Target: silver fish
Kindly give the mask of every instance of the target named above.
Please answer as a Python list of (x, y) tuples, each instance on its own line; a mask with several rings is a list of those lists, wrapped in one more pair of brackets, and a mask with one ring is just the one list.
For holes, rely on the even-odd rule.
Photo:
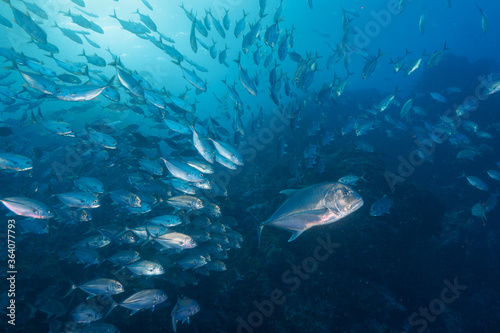
[(55, 217), (53, 210), (48, 206), (41, 202), (31, 199), (23, 197), (11, 197), (7, 198), (0, 199), (0, 200), (8, 209), (17, 215), (29, 217), (37, 219), (51, 219)]
[(291, 231), (293, 233), (289, 240), (289, 242), (294, 240), (306, 230), (312, 227), (316, 226), (329, 224), (337, 221), (359, 209), (363, 204), (363, 200), (360, 195), (348, 186), (340, 183), (320, 183), (298, 190), (288, 190), (280, 192), (289, 195), (287, 199), (275, 212), (271, 217), (260, 225), (258, 237), (260, 245), (260, 237), (263, 227), (269, 225)]

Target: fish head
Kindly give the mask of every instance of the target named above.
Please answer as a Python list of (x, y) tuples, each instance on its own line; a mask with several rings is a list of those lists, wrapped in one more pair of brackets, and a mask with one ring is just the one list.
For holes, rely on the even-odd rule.
[(159, 304), (165, 301), (168, 297), (166, 293), (164, 292), (160, 292), (154, 296), (154, 304)]
[(355, 211), (361, 207), (364, 203), (362, 197), (355, 191), (350, 187), (344, 184), (340, 183), (335, 183), (331, 188), (325, 195), (324, 201), (327, 208), (331, 211), (341, 216), (345, 216)]
[(37, 209), (35, 213), (36, 217), (42, 219), (51, 219), (55, 217), (54, 211), (51, 211), (53, 210), (46, 208), (42, 207), (38, 209)]
[(141, 206), (141, 200), (139, 196), (135, 195), (130, 198), (130, 206), (134, 208), (140, 208)]
[(31, 159), (27, 158), (20, 158), (18, 162), (19, 167), (20, 171), (24, 171), (29, 170), (33, 168), (33, 164)]
[(197, 244), (194, 240), (194, 239), (190, 237), (187, 237), (181, 241), (182, 243), (182, 247), (185, 248), (193, 248), (197, 246)]
[(96, 198), (90, 198), (89, 201), (89, 206), (92, 208), (98, 208), (100, 205), (99, 199), (95, 197)]
[(79, 220), (83, 222), (89, 221), (93, 219), (92, 218), (90, 214), (84, 209), (83, 209), (79, 211), (80, 215)]
[(114, 281), (112, 285), (112, 290), (114, 295), (115, 294), (121, 293), (125, 291), (122, 284), (120, 282), (116, 281)]
[(163, 266), (159, 265), (160, 264), (155, 264), (152, 269), (152, 270), (153, 275), (161, 275), (165, 273)]
[(199, 198), (198, 200), (194, 200), (193, 203), (193, 208), (196, 209), (202, 209), (204, 207), (203, 203)]

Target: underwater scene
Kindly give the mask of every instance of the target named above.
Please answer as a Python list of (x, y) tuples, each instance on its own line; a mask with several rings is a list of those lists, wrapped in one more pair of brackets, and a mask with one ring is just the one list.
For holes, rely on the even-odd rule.
[(489, 0), (167, 0), (1, 0), (0, 5), (0, 296), (1, 332), (100, 333), (132, 332), (341, 333), (500, 332), (500, 210), (497, 206), (500, 184), (500, 25), (500, 3)]

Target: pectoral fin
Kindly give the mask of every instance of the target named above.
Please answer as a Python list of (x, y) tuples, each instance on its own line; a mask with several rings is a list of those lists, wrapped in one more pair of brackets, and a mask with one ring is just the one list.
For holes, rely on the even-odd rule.
[(279, 192), (282, 194), (286, 194), (284, 195), (290, 196), (298, 191), (297, 189), (286, 189), (288, 190), (283, 190)]

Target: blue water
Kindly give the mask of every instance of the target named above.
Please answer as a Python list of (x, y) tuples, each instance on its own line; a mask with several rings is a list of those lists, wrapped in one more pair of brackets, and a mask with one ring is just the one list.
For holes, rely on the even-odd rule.
[[(55, 58), (69, 63), (88, 62), (81, 54), (98, 55), (108, 63), (103, 67), (87, 64), (91, 77), (103, 76), (120, 96), (118, 104), (101, 95), (84, 101), (62, 101), (54, 90), (44, 95), (20, 74), (38, 74), (25, 65), (24, 55), (59, 74), (65, 73), (14, 19), (9, 3), (0, 2), (0, 13), (13, 27), (1, 26), (0, 42), (2, 59), (0, 101), (0, 152), (28, 157), (34, 165), (29, 171), (0, 169), (0, 199), (20, 197), (41, 202), (51, 209), (68, 211), (56, 194), (79, 191), (73, 181), (79, 177), (93, 177), (105, 184), (98, 208), (74, 207), (74, 212), (89, 211), (93, 221), (72, 222), (67, 218), (44, 220), (1, 207), (2, 258), (7, 262), (9, 220), (15, 220), (15, 295), (9, 295), (13, 282), (1, 284), (2, 328), (9, 332), (103, 332), (110, 328), (122, 332), (173, 332), (171, 315), (179, 298), (195, 299), (201, 309), (191, 314), (190, 323), (177, 322), (177, 332), (498, 332), (499, 211), (496, 206), (500, 176), (498, 107), (500, 27), (497, 23), (500, 4), (490, 1), (407, 1), (403, 11), (396, 10), (401, 1), (282, 1), (277, 46), (266, 46), (266, 31), (273, 23), (281, 2), (268, 0), (262, 18), (258, 0), (172, 1), (148, 0), (152, 11), (141, 1), (86, 1), (83, 8), (74, 1), (36, 1), (49, 18), (29, 15), (47, 34), (47, 41), (60, 49)], [(363, 198), (364, 206), (334, 224), (312, 227), (291, 243), (289, 231), (265, 227), (258, 247), (257, 230), (286, 200), (283, 189), (299, 189), (325, 182), (335, 182), (348, 175), (362, 178), (349, 185)], [(192, 195), (221, 210), (174, 209), (168, 198), (185, 194), (168, 182), (176, 176), (161, 159), (204, 162), (193, 143), (192, 131), (235, 148), (244, 163), (231, 170), (218, 161), (212, 164), (215, 173), (203, 175), (222, 191), (197, 189)], [(166, 230), (198, 237), (205, 232), (212, 234), (211, 242), (197, 237), (195, 249), (164, 249), (148, 231), (143, 242), (135, 231), (157, 215), (180, 215), (183, 224)], [(138, 10), (155, 21), (158, 31), (175, 42), (162, 41), (182, 54), (181, 67), (193, 71), (207, 87), (207, 92), (197, 90), (171, 56), (142, 36), (123, 29), (112, 13), (122, 20), (140, 23)], [(142, 258), (162, 265), (167, 273), (146, 278), (102, 260), (122, 250), (138, 250)], [(73, 282), (79, 285), (97, 278), (115, 279), (123, 284), (125, 293), (88, 300), (85, 292), (79, 289), (64, 297)], [(192, 25), (181, 5), (203, 23), (208, 9), (221, 25), (227, 10), (231, 26), (222, 39), (212, 22), (206, 38), (197, 30), (197, 52), (190, 46)], [(168, 300), (132, 315), (121, 302), (136, 292), (155, 288), (166, 292)], [(92, 235), (106, 235), (111, 243), (97, 250), (100, 263), (87, 265), (74, 256), (77, 242)], [(150, 98), (133, 95), (119, 76), (111, 53), (119, 58), (118, 69), (142, 79), (141, 87), (160, 96), (162, 107), (154, 106)], [(136, 214), (107, 194), (115, 190), (128, 190), (152, 207), (150, 211)], [(178, 262), (190, 255), (202, 255), (225, 264), (224, 271), (206, 267), (184, 269)], [(247, 54), (242, 51), (243, 38), (258, 21), (261, 32)], [(101, 26), (103, 34), (72, 23), (68, 10)], [(88, 303), (99, 318), (78, 323), (77, 305)], [(236, 60), (240, 55), (242, 68), (257, 86), (256, 97), (245, 89)], [(73, 132), (69, 136), (43, 127), (47, 121), (66, 122)], [(392, 202), (380, 216), (370, 213), (372, 205), (384, 196)], [(92, 131), (109, 135), (116, 141), (115, 148), (94, 142)], [(201, 42), (222, 52), (227, 46), (226, 66), (201, 46)], [(150, 174), (139, 162), (143, 158), (163, 167), (161, 175)], [(77, 32), (84, 44), (69, 40), (53, 23)], [(163, 120), (172, 119), (189, 127), (187, 135), (168, 127)], [(289, 53), (282, 62), (278, 57), (279, 45), (286, 35)], [(234, 37), (234, 27), (248, 13), (242, 37)], [(195, 108), (194, 114), (173, 105), (176, 97)], [(427, 62), (447, 45), (440, 61), (433, 67)], [(73, 88), (76, 84), (41, 75), (59, 85)], [(422, 62), (409, 76), (403, 73), (420, 57)], [(395, 74), (393, 65), (408, 51), (400, 71)], [(234, 87), (243, 105), (234, 102), (228, 87)], [(26, 14), (23, 1), (12, 0), (11, 5)], [(412, 98), (412, 106), (407, 116), (401, 114), (402, 107)], [(209, 253), (208, 247), (218, 244), (223, 254)], [(253, 56), (259, 45), (261, 63), (256, 66)], [(0, 275), (5, 282), (11, 274), (6, 265)], [(271, 87), (270, 72), (276, 69), (276, 85)], [(475, 106), (466, 113), (456, 112), (469, 103)], [(363, 72), (379, 53), (371, 73)], [(84, 40), (82, 33), (101, 47), (97, 49)], [(477, 5), (487, 17), (488, 26), (482, 26), (482, 15)], [(84, 83), (89, 79), (82, 73), (74, 74)], [(113, 301), (121, 304), (107, 315)], [(295, 62), (290, 52), (296, 52), (302, 59)], [(271, 54), (270, 66), (264, 67), (264, 59)], [(348, 79), (344, 89), (337, 90), (343, 79)], [(333, 62), (334, 49), (343, 51)], [(83, 15), (78, 7), (99, 17)], [(277, 102), (269, 94), (276, 88)], [(351, 21), (344, 31), (343, 18)], [(6, 307), (15, 300), (15, 311)], [(156, 31), (148, 35), (160, 39)], [(381, 107), (392, 94), (391, 102)]]

